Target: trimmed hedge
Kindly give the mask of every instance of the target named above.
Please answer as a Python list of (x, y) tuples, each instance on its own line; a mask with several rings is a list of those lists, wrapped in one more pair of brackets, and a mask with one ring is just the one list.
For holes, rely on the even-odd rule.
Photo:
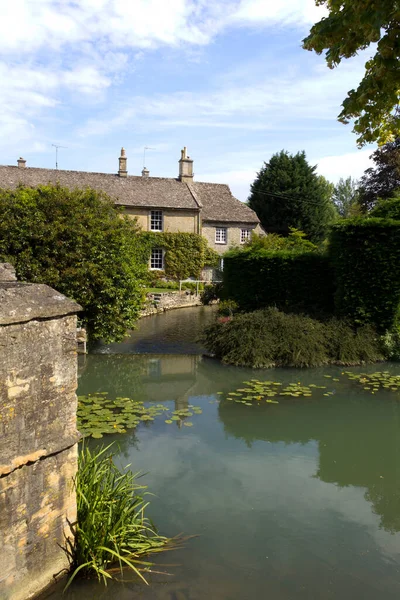
[(151, 248), (163, 248), (165, 251), (165, 268), (164, 272), (166, 277), (177, 280), (182, 280), (191, 277), (198, 279), (204, 266), (215, 266), (218, 262), (219, 255), (209, 247), (206, 240), (200, 234), (193, 233), (144, 232), (140, 234), (149, 260)]
[(333, 284), (334, 277), (331, 265), (327, 256), (316, 252), (272, 251), (263, 249), (255, 250), (233, 250), (224, 255), (223, 289), (223, 296), (236, 302), (241, 310), (250, 311), (270, 306), (274, 306), (286, 312), (302, 312), (314, 315), (321, 315), (332, 314), (333, 308), (334, 289)]
[(372, 323), (382, 332), (389, 330), (400, 323), (400, 221), (380, 218), (354, 218), (337, 224), (332, 228), (329, 249), (330, 257), (335, 269), (336, 286), (335, 305), (337, 314), (349, 317), (356, 323)]

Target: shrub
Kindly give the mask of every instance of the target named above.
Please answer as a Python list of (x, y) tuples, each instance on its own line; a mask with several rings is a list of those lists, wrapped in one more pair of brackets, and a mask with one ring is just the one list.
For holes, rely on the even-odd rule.
[(289, 227), (290, 234), (286, 237), (284, 237), (275, 233), (271, 233), (261, 236), (253, 233), (250, 240), (245, 245), (245, 247), (255, 250), (261, 249), (272, 250), (290, 250), (303, 251), (307, 252), (317, 250), (317, 246), (307, 239), (307, 235), (303, 232), (295, 228)]
[(395, 327), (391, 330), (386, 331), (382, 338), (382, 342), (385, 353), (388, 359), (398, 361), (400, 361), (400, 327)]
[(275, 367), (303, 367), (320, 366), (331, 363), (348, 365), (383, 360), (384, 356), (381, 347), (379, 336), (371, 326), (364, 326), (355, 331), (348, 323), (334, 319), (324, 323), (303, 315), (285, 314), (272, 307), (250, 313), (239, 314), (228, 320), (215, 322), (204, 330), (202, 340), (207, 350), (227, 364), (257, 368)]
[(134, 221), (122, 217), (121, 212), (106, 195), (88, 188), (84, 190), (71, 190), (59, 186), (48, 185), (34, 188), (20, 186), (15, 190), (0, 190), (0, 261), (11, 262), (15, 267), (19, 280), (47, 284), (78, 302), (83, 308), (80, 318), (89, 332), (91, 339), (101, 338), (110, 341), (121, 339), (129, 328), (133, 328), (135, 321), (139, 317), (144, 298), (144, 286), (148, 269), (142, 246), (139, 242), (138, 228)]
[(113, 579), (109, 568), (117, 563), (122, 574), (123, 567), (128, 567), (147, 584), (142, 572), (152, 565), (142, 559), (147, 555), (165, 550), (172, 540), (159, 535), (144, 513), (148, 504), (142, 496), (147, 487), (136, 484), (138, 476), (127, 469), (120, 471), (113, 462), (113, 456), (108, 454), (109, 446), (93, 452), (86, 446), (79, 455), (78, 472), (75, 481), (77, 497), (77, 522), (73, 527), (74, 539), (66, 550), (71, 562), (72, 574), (67, 584), (69, 586), (78, 573), (97, 576), (98, 580), (107, 585), (107, 579)]
[(398, 220), (400, 220), (400, 192), (398, 192), (397, 196), (389, 199), (380, 200), (373, 210), (370, 212), (369, 216), (373, 217), (384, 218), (388, 218)]
[(224, 316), (233, 316), (234, 313), (238, 311), (238, 306), (236, 302), (232, 300), (224, 300), (219, 303), (218, 308), (218, 314)]
[(372, 323), (382, 333), (393, 328), (398, 323), (400, 314), (400, 221), (380, 218), (355, 218), (336, 224), (332, 229), (329, 247), (330, 256), (335, 269), (336, 288), (335, 301), (337, 315), (347, 317), (357, 324)]
[(302, 312), (313, 315), (328, 314), (333, 313), (333, 299), (334, 295), (333, 280), (333, 273), (328, 259), (326, 255), (313, 252), (297, 252), (286, 250), (273, 251), (264, 249), (256, 250), (250, 248), (243, 250), (233, 250), (227, 253), (224, 258), (223, 291), (223, 298), (234, 300), (242, 310), (249, 311), (270, 306), (275, 306), (281, 310), (289, 312)]
[(201, 295), (200, 299), (203, 305), (208, 305), (212, 302), (216, 301), (221, 297), (222, 287), (222, 283), (215, 283), (211, 284), (204, 284), (204, 290)]

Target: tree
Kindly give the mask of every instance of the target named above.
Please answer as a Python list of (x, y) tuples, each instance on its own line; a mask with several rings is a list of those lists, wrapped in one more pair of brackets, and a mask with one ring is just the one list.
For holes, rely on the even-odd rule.
[(91, 338), (111, 341), (121, 339), (128, 328), (132, 328), (139, 315), (143, 299), (143, 284), (147, 271), (147, 249), (143, 249), (138, 239), (136, 223), (123, 216), (106, 195), (90, 189), (72, 191), (58, 186), (49, 185), (31, 188), (21, 186), (14, 190), (0, 190), (0, 260), (14, 263), (19, 280), (47, 284), (78, 302), (83, 308), (80, 318), (89, 331)]
[(359, 195), (358, 182), (350, 176), (347, 179), (341, 178), (335, 187), (333, 197), (333, 201), (337, 209), (340, 216), (346, 218), (356, 216), (361, 213), (359, 203)]
[(307, 163), (305, 152), (299, 152), (294, 156), (283, 150), (272, 156), (269, 162), (264, 164), (252, 185), (248, 204), (257, 214), (264, 229), (269, 232), (287, 236), (291, 228), (295, 228), (304, 232), (312, 242), (319, 242), (324, 238), (329, 224), (335, 217), (335, 210), (330, 198), (332, 191), (331, 184), (315, 173), (316, 167), (311, 166)]
[(360, 147), (367, 143), (376, 142), (382, 144), (393, 140), (400, 128), (399, 94), (400, 84), (400, 4), (398, 0), (316, 0), (317, 5), (326, 5), (330, 14), (313, 26), (308, 37), (303, 40), (303, 47), (308, 50), (313, 50), (319, 55), (326, 49), (325, 57), (328, 67), (332, 69), (339, 65), (342, 59), (355, 56), (359, 50), (363, 50), (376, 43), (376, 54), (365, 63), (365, 74), (357, 89), (350, 90), (342, 105), (343, 109), (337, 119), (345, 124), (354, 119), (354, 132), (359, 135), (357, 142)]
[(390, 142), (379, 148), (373, 153), (371, 157), (375, 163), (374, 166), (366, 170), (364, 175), (360, 181), (360, 203), (365, 211), (372, 209), (379, 199), (391, 198), (397, 190), (400, 190), (400, 136), (394, 142)]
[(400, 192), (396, 192), (398, 193), (392, 198), (379, 201), (375, 208), (371, 211), (369, 216), (374, 217), (384, 218), (388, 218), (396, 220), (400, 220)]

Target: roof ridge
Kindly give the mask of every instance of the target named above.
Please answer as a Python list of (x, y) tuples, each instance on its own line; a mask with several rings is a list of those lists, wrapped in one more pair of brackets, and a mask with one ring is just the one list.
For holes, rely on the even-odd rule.
[(189, 183), (187, 181), (186, 184), (189, 190), (197, 205), (199, 209), (203, 208), (203, 206), (201, 202), (198, 198), (196, 194)]

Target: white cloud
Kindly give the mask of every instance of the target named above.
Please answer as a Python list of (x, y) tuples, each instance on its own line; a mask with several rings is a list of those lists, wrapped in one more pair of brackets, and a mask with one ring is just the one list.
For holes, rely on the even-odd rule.
[(56, 51), (64, 46), (100, 39), (116, 47), (147, 48), (184, 43), (192, 45), (208, 44), (214, 36), (228, 27), (250, 24), (266, 24), (297, 25), (310, 24), (324, 12), (315, 7), (314, 0), (281, 0), (274, 2), (258, 0), (161, 0), (86, 0), (57, 2), (53, 0), (16, 0), (0, 4), (0, 52), (25, 54), (45, 47)]
[(322, 18), (327, 12), (325, 8), (317, 7), (314, 0), (280, 0), (276, 1), (254, 0), (242, 0), (238, 9), (231, 21), (237, 22), (262, 25), (266, 23), (283, 26), (284, 25), (296, 25), (311, 24)]
[(358, 179), (362, 176), (365, 170), (373, 165), (373, 161), (369, 158), (374, 150), (372, 149), (348, 153), (340, 155), (327, 156), (311, 161), (312, 163), (316, 163), (318, 173), (325, 176), (329, 180), (335, 183), (342, 177), (346, 178), (350, 176), (353, 178)]

